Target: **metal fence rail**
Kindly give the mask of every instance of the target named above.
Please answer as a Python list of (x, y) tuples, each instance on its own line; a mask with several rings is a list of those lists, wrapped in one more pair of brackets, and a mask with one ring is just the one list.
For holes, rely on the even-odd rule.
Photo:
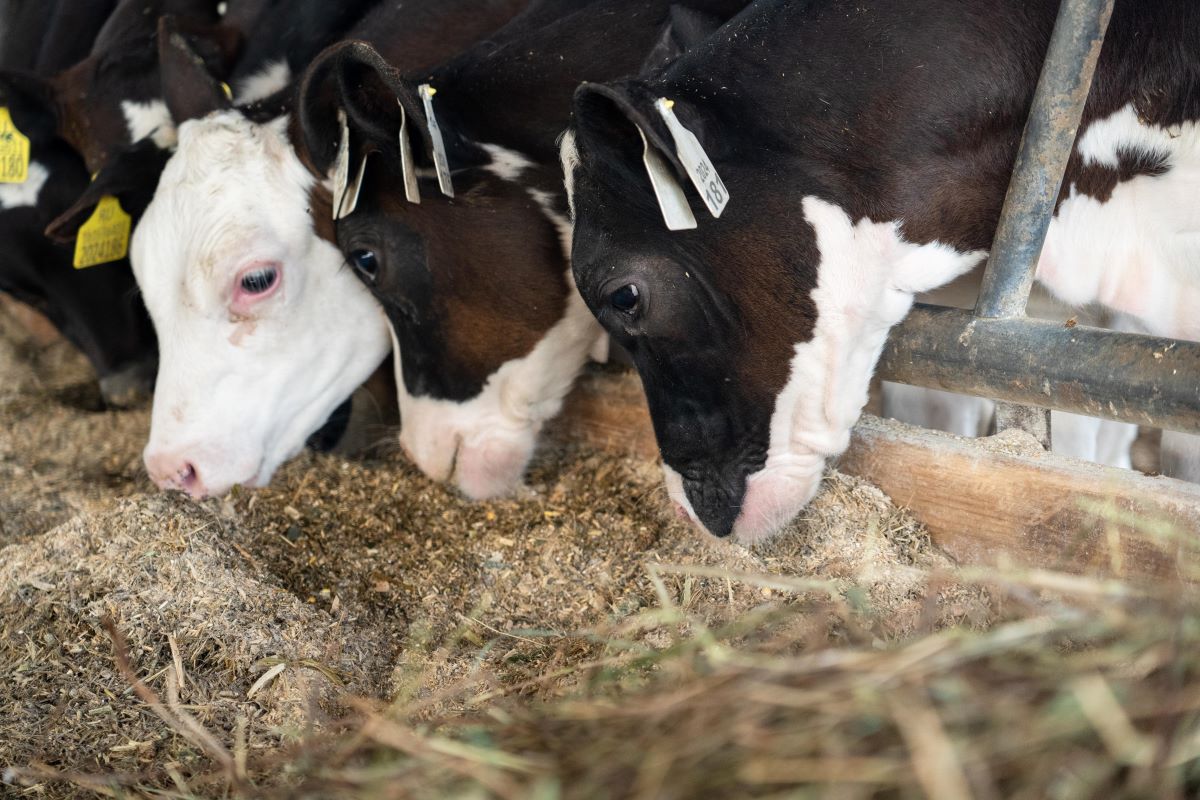
[[(1024, 317), (1037, 264), (1054, 211), (1114, 5), (1114, 0), (1063, 0), (1019, 150), (975, 312), (920, 305), (893, 332), (878, 368), (882, 379), (997, 399), (997, 427), (1024, 427), (1048, 445), (1050, 408), (1134, 423), (1200, 433), (1200, 344), (1051, 323)], [(1029, 414), (1008, 404), (1021, 404), (1047, 410)]]

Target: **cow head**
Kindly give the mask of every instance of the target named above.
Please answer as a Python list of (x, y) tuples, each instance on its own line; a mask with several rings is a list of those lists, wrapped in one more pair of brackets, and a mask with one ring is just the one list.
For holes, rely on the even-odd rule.
[(179, 126), (179, 140), (134, 235), (131, 250), (132, 266), (158, 333), (161, 354), (146, 461), (151, 476), (161, 487), (181, 489), (194, 496), (221, 494), (236, 484), (260, 485), (304, 443), (385, 357), (389, 344), (386, 322), (371, 296), (350, 273), (337, 249), (317, 235), (309, 209), (314, 180), (298, 159), (289, 138), (287, 116), (257, 122), (231, 106), (221, 88), (181, 36), (159, 36), (165, 100)]
[[(483, 498), (510, 491), (520, 483), (543, 423), (555, 415), (600, 333), (568, 276), (569, 227), (558, 164), (538, 165), (520, 153), (464, 136), (450, 111), (441, 120), (455, 197), (444, 196), (430, 167), (433, 163), (427, 116), (415, 84), (404, 79), (366, 43), (346, 42), (329, 49), (310, 67), (302, 86), (300, 116), (311, 169), (321, 177), (331, 172), (341, 135), (337, 111), (344, 110), (348, 123), (352, 177), (366, 160), (355, 211), (336, 222), (336, 242), (357, 276), (383, 306), (392, 327), (402, 426), (400, 444), (418, 466), (436, 480), (452, 480), (470, 498)], [(400, 145), (402, 114), (412, 157), (417, 196), (407, 200)]]
[[(919, 246), (904, 241), (897, 222), (853, 218), (816, 164), (807, 163), (751, 117), (675, 89), (634, 82), (613, 86), (584, 85), (575, 96), (575, 126), (564, 140), (562, 152), (574, 217), (573, 269), (580, 293), (602, 324), (631, 353), (644, 383), (671, 496), (680, 511), (715, 535), (753, 540), (773, 534), (815, 495), (826, 461), (847, 448), (850, 430), (866, 401), (870, 375), (889, 328), (907, 314), (914, 292), (938, 285), (979, 261), (980, 253), (963, 255), (938, 244)], [(670, 95), (679, 120), (699, 138), (727, 187), (730, 201), (718, 220), (697, 199), (654, 101)], [(638, 128), (685, 195), (698, 224), (694, 230), (667, 231), (643, 163), (644, 147)]]
[(241, 40), (229, 30), (216, 25), (216, 5), (206, 0), (127, 0), (121, 3), (99, 32), (89, 57), (49, 78), (21, 72), (0, 72), (0, 85), (14, 103), (13, 118), (20, 130), (53, 130), (82, 155), (89, 172), (97, 172), (123, 147), (148, 137), (163, 149), (174, 145), (175, 129), (162, 97), (155, 27), (162, 14), (174, 11), (181, 15), (171, 28), (185, 31), (194, 50), (203, 56), (212, 69), (222, 73), (231, 64)]

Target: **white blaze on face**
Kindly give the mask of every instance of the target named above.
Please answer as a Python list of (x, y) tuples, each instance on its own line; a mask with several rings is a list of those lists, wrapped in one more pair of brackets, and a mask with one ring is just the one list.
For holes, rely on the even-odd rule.
[(1169, 129), (1142, 123), (1131, 104), (1110, 117), (1091, 124), (1077, 146), (1085, 164), (1117, 168), (1120, 154), (1165, 156), (1168, 170), (1160, 176), (1138, 176), (1118, 184), (1106, 203), (1071, 190), (1069, 198), (1061, 204), (1049, 230), (1037, 274), (1038, 279), (1063, 301), (1076, 307), (1099, 301), (1114, 310), (1136, 316), (1153, 334), (1200, 340), (1200, 241), (1200, 127), (1194, 121)]
[[(146, 464), (157, 483), (199, 494), (221, 494), (236, 484), (262, 485), (282, 462), (302, 449), (306, 439), (385, 357), (389, 344), (385, 318), (375, 301), (344, 266), (340, 252), (317, 236), (309, 213), (309, 192), (314, 181), (295, 155), (286, 136), (286, 118), (258, 126), (231, 110), (181, 125), (178, 152), (169, 160), (154, 198), (137, 228), (130, 250), (133, 268), (159, 337), (160, 361)], [(266, 267), (278, 270), (272, 290), (251, 296), (240, 288), (243, 274)]]
[(393, 346), (402, 424), (400, 439), (402, 447), (423, 472), (436, 480), (451, 481), (470, 499), (482, 499), (508, 493), (519, 485), (544, 423), (557, 415), (599, 333), (597, 324), (578, 293), (572, 292), (565, 315), (547, 332), (528, 355), (508, 361), (490, 375), (479, 395), (463, 403), (410, 395), (404, 386), (401, 367), (403, 353), (398, 346)]
[[(741, 541), (752, 542), (772, 535), (791, 520), (816, 493), (827, 459), (843, 453), (849, 444), (850, 432), (867, 400), (870, 379), (890, 328), (905, 317), (916, 293), (944, 284), (976, 265), (986, 255), (982, 252), (960, 253), (938, 242), (919, 246), (903, 240), (898, 222), (874, 223), (864, 219), (856, 224), (840, 207), (812, 196), (803, 200), (805, 218), (815, 231), (820, 258), (817, 286), (812, 295), (818, 316), (811, 340), (795, 345), (788, 382), (779, 394), (771, 420), (769, 448), (764, 468), (749, 476), (742, 509), (732, 532)], [(687, 510), (680, 480), (668, 474), (668, 487), (673, 499)]]
[[(436, 480), (453, 481), (468, 498), (481, 499), (509, 493), (520, 484), (544, 423), (557, 415), (581, 368), (603, 333), (575, 287), (568, 267), (567, 282), (569, 293), (563, 317), (545, 333), (529, 354), (506, 362), (490, 375), (479, 395), (464, 402), (411, 396), (403, 383), (401, 348), (394, 341), (393, 352), (402, 426), (400, 440), (403, 449), (422, 471)], [(501, 179), (519, 184), (521, 175), (534, 164), (520, 154), (497, 145), (484, 144), (494, 160), (486, 169)], [(566, 261), (570, 259), (570, 222), (554, 211), (552, 196), (531, 186), (525, 190), (559, 231)]]

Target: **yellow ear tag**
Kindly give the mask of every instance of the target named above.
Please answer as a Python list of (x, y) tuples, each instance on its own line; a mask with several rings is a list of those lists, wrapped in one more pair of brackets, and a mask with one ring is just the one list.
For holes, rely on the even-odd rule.
[(77, 234), (74, 262), (75, 269), (81, 269), (122, 259), (127, 255), (131, 230), (131, 217), (121, 208), (118, 198), (108, 195), (102, 198), (90, 218), (82, 225)]
[(16, 128), (7, 107), (0, 106), (0, 183), (23, 183), (27, 179), (30, 160), (30, 140)]

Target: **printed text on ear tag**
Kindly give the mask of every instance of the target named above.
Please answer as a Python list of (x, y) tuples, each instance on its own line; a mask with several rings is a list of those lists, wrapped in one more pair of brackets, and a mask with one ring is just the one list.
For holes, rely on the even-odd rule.
[(642, 129), (638, 126), (638, 131), (644, 146), (643, 160), (667, 227), (670, 231), (696, 229), (697, 222), (688, 204), (682, 188), (660, 155), (650, 146)]
[(673, 110), (674, 102), (666, 99), (659, 99), (655, 105), (667, 126), (674, 140), (678, 157), (713, 217), (718, 219), (728, 203), (728, 193), (707, 154), (697, 138), (680, 123)]
[(401, 120), (399, 136), (399, 147), (401, 158), (401, 166), (406, 198), (409, 202), (417, 204), (421, 202), (414, 160), (412, 153), (411, 142), (408, 137), (407, 124), (407, 115), (402, 103), (397, 100), (400, 110)]
[(345, 216), (342, 212), (342, 207), (346, 193), (349, 176), (349, 130), (346, 113), (343, 109), (338, 109), (338, 116), (340, 137), (336, 159), (333, 179), (332, 216), (335, 221)]
[(443, 138), (432, 105), (432, 98), (436, 91), (430, 84), (421, 84), (418, 88), (426, 113), (428, 130), (431, 138), (433, 150), (433, 158), (440, 189), (445, 196), (453, 198), (454, 192)]
[(27, 180), (30, 160), (30, 141), (16, 127), (7, 107), (0, 106), (0, 183), (23, 183)]
[(110, 195), (102, 197), (93, 213), (78, 231), (73, 264), (77, 270), (122, 259), (127, 255), (131, 230), (131, 218), (121, 207), (117, 198)]

